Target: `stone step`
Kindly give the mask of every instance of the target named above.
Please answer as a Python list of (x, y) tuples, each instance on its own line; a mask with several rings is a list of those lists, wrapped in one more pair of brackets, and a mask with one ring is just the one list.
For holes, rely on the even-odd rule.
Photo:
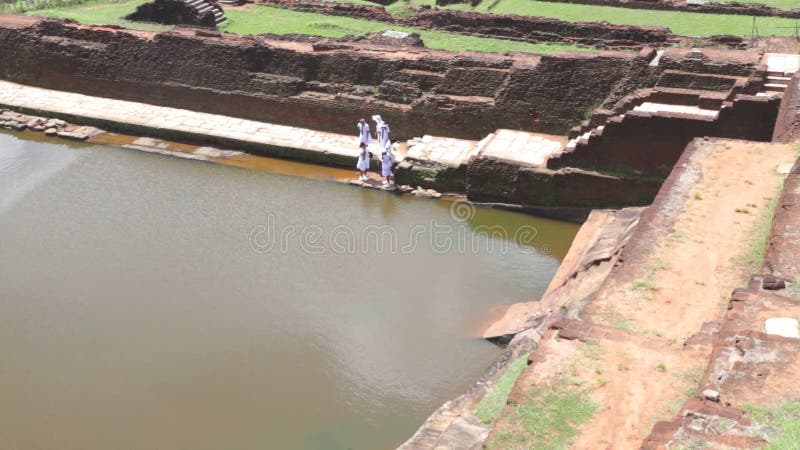
[(765, 78), (768, 80), (776, 82), (785, 82), (787, 85), (791, 79), (791, 77), (783, 76), (777, 76), (769, 75)]
[(780, 92), (785, 91), (787, 85), (783, 84), (772, 83), (763, 84), (766, 91)]

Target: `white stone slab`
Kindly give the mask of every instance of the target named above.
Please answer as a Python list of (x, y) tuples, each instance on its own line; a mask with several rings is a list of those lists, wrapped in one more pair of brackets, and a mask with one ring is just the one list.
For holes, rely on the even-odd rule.
[(776, 335), (789, 338), (800, 338), (800, 324), (795, 318), (770, 318), (765, 321), (766, 334)]
[(690, 114), (711, 117), (716, 117), (720, 111), (714, 110), (702, 109), (696, 106), (678, 105), (649, 102), (645, 102), (634, 108), (634, 111), (641, 111), (655, 113), (662, 112), (666, 112)]
[(788, 74), (794, 73), (800, 71), (800, 55), (794, 54), (766, 53), (763, 58), (762, 62), (767, 66), (767, 71), (772, 72)]
[(383, 33), (382, 32), (382, 36), (391, 38), (400, 39), (406, 38), (410, 36), (410, 34), (409, 33), (393, 30), (388, 30)]
[(776, 169), (776, 173), (779, 175), (788, 175), (793, 167), (794, 163), (790, 162), (785, 162), (787, 163), (782, 163), (777, 166)]

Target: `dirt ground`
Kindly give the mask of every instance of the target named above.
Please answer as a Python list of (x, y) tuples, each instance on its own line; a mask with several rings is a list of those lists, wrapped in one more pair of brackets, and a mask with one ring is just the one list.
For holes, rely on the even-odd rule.
[[(767, 220), (765, 212), (772, 199), (779, 196), (782, 177), (776, 170), (778, 164), (795, 161), (799, 153), (792, 145), (726, 140), (715, 140), (705, 144), (695, 159), (695, 174), (688, 169), (685, 179), (677, 181), (671, 195), (655, 206), (649, 222), (655, 223), (638, 243), (638, 249), (629, 255), (598, 291), (579, 318), (547, 333), (512, 393), (511, 401), (524, 401), (526, 391), (564, 377), (586, 390), (587, 395), (599, 405), (593, 419), (581, 427), (572, 449), (638, 449), (656, 422), (673, 417), (687, 398), (693, 396), (710, 359), (713, 322), (723, 318), (732, 290), (741, 286), (758, 267), (752, 261), (754, 240), (767, 237), (756, 229)], [(513, 407), (507, 407), (493, 432), (513, 430), (516, 425), (507, 419)], [(587, 359), (581, 349), (590, 345), (592, 357)]]
[(747, 260), (756, 225), (771, 201), (779, 195), (781, 180), (786, 176), (777, 174), (776, 167), (781, 162), (793, 162), (798, 155), (791, 145), (754, 143), (745, 141), (719, 140), (702, 163), (702, 179), (691, 190), (671, 230), (652, 243), (649, 256), (640, 267), (628, 271), (634, 278), (608, 283), (586, 311), (593, 321), (615, 327), (652, 335), (678, 343), (698, 332), (704, 322), (721, 318), (732, 290), (741, 286), (755, 269)]

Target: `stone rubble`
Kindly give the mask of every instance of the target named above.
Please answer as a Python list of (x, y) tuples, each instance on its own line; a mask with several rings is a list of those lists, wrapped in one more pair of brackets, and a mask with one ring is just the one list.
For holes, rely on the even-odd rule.
[(7, 109), (0, 109), (0, 127), (15, 131), (23, 131), (28, 130), (36, 132), (44, 132), (44, 134), (51, 137), (55, 136), (77, 141), (84, 141), (103, 132), (95, 127), (72, 125), (62, 120), (53, 118), (50, 119), (18, 113)]

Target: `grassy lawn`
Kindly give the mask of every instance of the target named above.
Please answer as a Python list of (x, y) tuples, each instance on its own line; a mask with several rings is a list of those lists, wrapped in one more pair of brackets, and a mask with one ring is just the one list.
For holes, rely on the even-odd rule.
[(44, 16), (58, 18), (70, 18), (86, 24), (101, 25), (117, 25), (134, 29), (159, 31), (171, 29), (171, 26), (123, 20), (123, 18), (134, 11), (140, 5), (149, 0), (129, 0), (120, 2), (98, 1), (92, 1), (74, 6), (37, 10), (26, 13), (29, 15)]
[[(490, 39), (443, 32), (393, 26), (385, 23), (361, 19), (310, 13), (254, 5), (244, 9), (230, 9), (225, 12), (229, 20), (220, 27), (221, 31), (242, 34), (301, 34), (335, 38), (351, 35), (357, 36), (389, 29), (419, 33), (427, 46), (431, 48), (452, 51), (505, 52), (509, 51), (535, 53), (550, 53), (558, 51), (590, 51), (588, 48), (571, 45), (542, 43), (536, 44), (498, 39)], [(134, 11), (136, 7), (149, 0), (131, 0), (114, 2), (95, 0), (78, 5), (65, 7), (35, 10), (26, 14), (32, 15), (73, 19), (82, 23), (98, 25), (112, 24), (140, 30), (169, 30), (171, 26), (127, 21), (122, 18)]]
[(463, 51), (502, 52), (511, 51), (537, 53), (547, 53), (557, 51), (589, 50), (577, 46), (558, 44), (536, 44), (497, 39), (490, 39), (436, 31), (394, 26), (385, 23), (341, 16), (331, 16), (253, 5), (246, 9), (231, 9), (225, 12), (230, 20), (221, 26), (221, 31), (243, 34), (290, 34), (294, 33), (335, 38), (350, 35), (356, 36), (388, 29), (419, 33), (427, 47), (452, 51)]
[[(668, 27), (673, 33), (689, 36), (705, 36), (727, 34), (749, 37), (752, 30), (752, 17), (741, 15), (708, 14), (636, 9), (527, 0), (485, 0), (474, 9), (466, 3), (447, 6), (446, 9), (502, 14), (511, 14), (548, 17), (572, 22), (587, 21), (605, 21), (613, 24)], [(776, 17), (758, 17), (755, 22), (759, 35), (793, 35), (796, 20)], [(405, 15), (409, 5), (428, 5), (435, 6), (435, 0), (399, 0), (386, 8), (392, 15)], [(752, 3), (762, 3), (785, 8), (800, 7), (800, 0), (760, 0)], [(364, 0), (334, 0), (339, 1), (362, 4)]]
[[(723, 15), (635, 9), (602, 6), (556, 3), (531, 0), (501, 0), (489, 11), (488, 9), (495, 1), (483, 1), (474, 11), (549, 17), (568, 21), (605, 21), (615, 24), (661, 26), (669, 28), (673, 33), (690, 36), (705, 36), (723, 34), (729, 34), (741, 36), (749, 36), (752, 29), (752, 17), (741, 15)], [(760, 35), (793, 35), (796, 20), (772, 17), (758, 17), (755, 22)], [(459, 9), (469, 9), (469, 5), (455, 5)]]

